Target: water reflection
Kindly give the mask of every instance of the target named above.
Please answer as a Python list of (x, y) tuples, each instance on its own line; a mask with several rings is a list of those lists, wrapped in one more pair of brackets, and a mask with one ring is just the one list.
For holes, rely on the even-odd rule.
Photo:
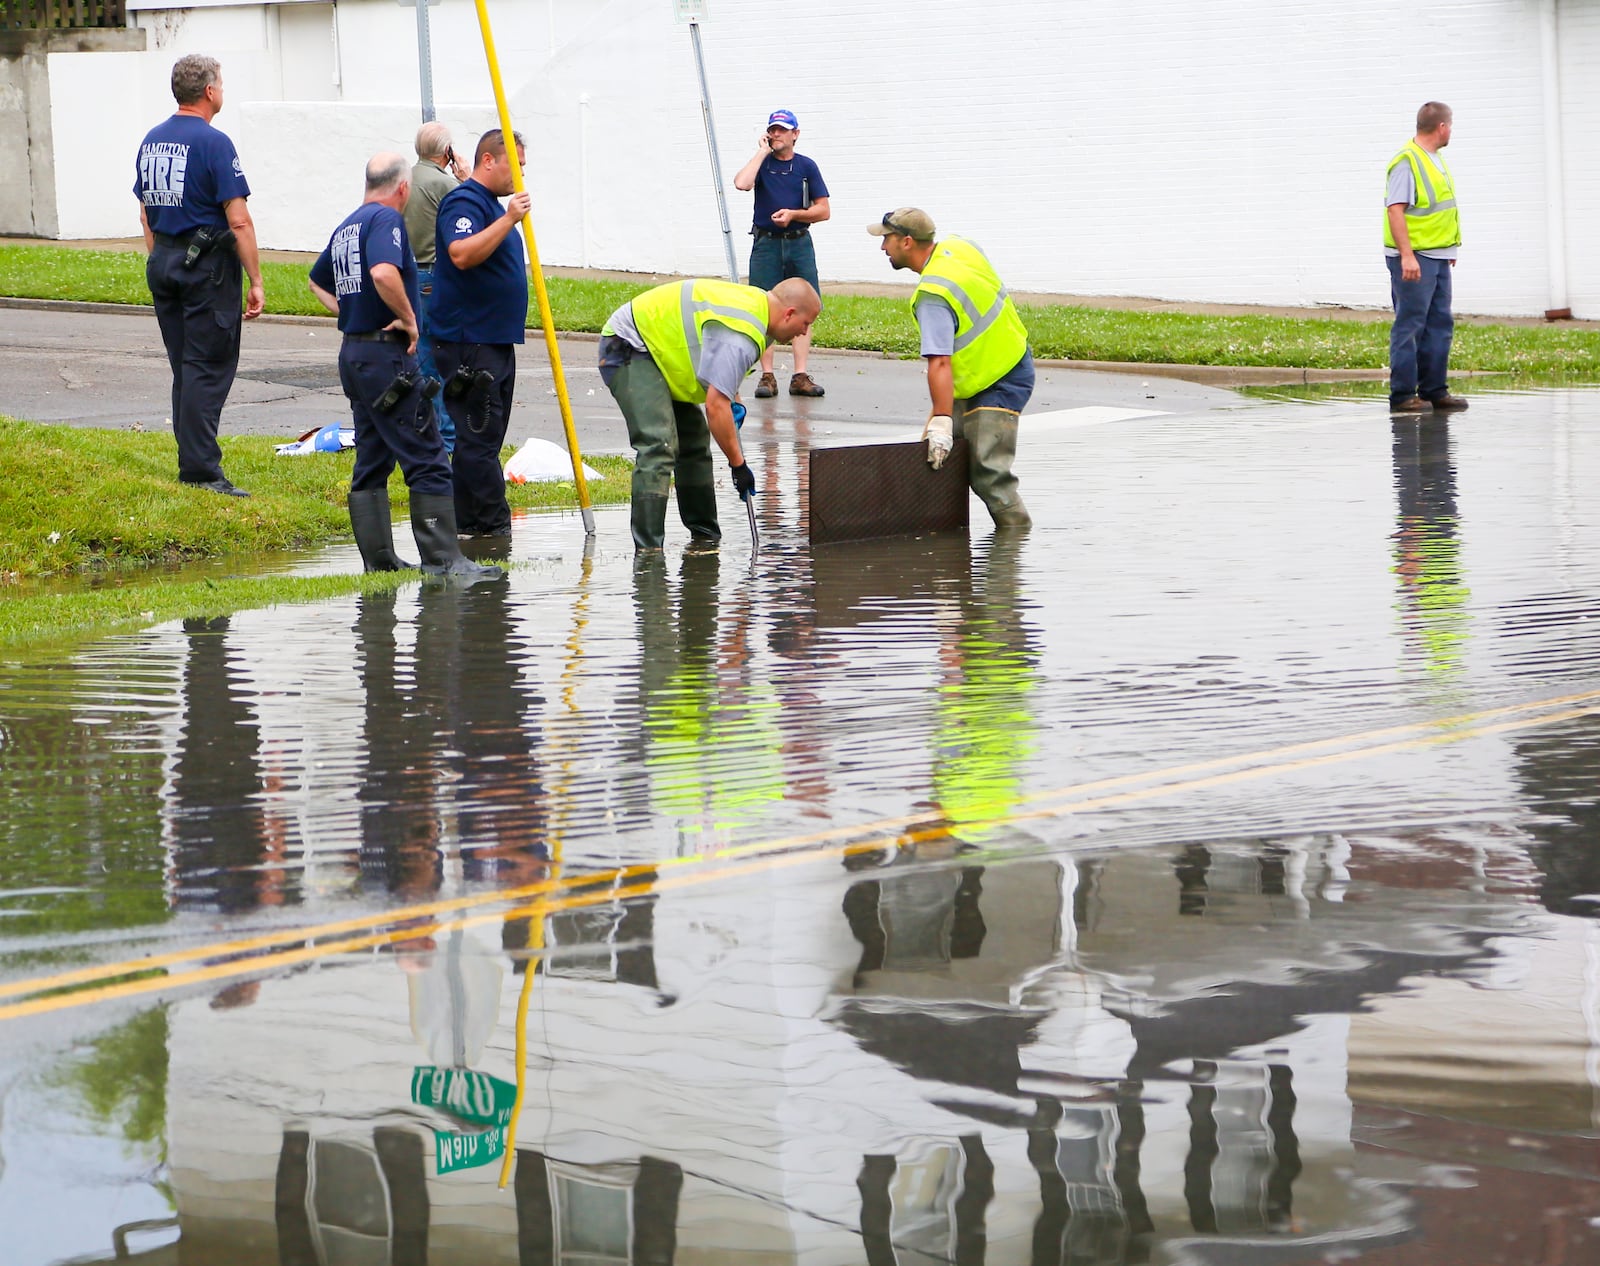
[[(1449, 1208), (1468, 1172), (1510, 1244), (1530, 1228), (1580, 1250), (1600, 1173), (1582, 1150), (1600, 1125), (1600, 1080), (1580, 1066), (1543, 1065), (1538, 1079), (1475, 1080), (1457, 1054), (1430, 1063), (1416, 1037), (1453, 1008), (1493, 1017), (1526, 950), (1563, 940), (1561, 926), (1529, 917), (1534, 877), (1508, 840), (1466, 831), (1455, 836), (1303, 837), (976, 865), (960, 855), (813, 871), (781, 891), (756, 881), (735, 894), (655, 893), (614, 904), (609, 921), (650, 957), (647, 975), (558, 932), (564, 911), (548, 912), (533, 940), (549, 946), (529, 1023), (527, 1094), (512, 1184), (501, 1191), (491, 1168), (440, 1174), (435, 1131), (462, 1128), (448, 1110), (407, 1102), (417, 1060), (508, 1075), (515, 978), (496, 949), (470, 934), (400, 956), (353, 956), (320, 973), (267, 983), (255, 1007), (220, 1012), (197, 999), (174, 1005), (166, 1125), (186, 1263), (697, 1262), (725, 1252), (799, 1264), (868, 1262), (1126, 1266), (1189, 1251), (1198, 1261), (1281, 1261), (1330, 1250), (1380, 1262), (1436, 1208)], [(1552, 978), (1518, 1024), (1549, 1053), (1562, 1024), (1582, 1026), (1584, 994), (1562, 994)], [(1513, 1202), (1494, 1194), (1508, 1164), (1522, 1185)]]
[[(1518, 464), (1528, 429), (1567, 423), (1530, 412), (1522, 432), (1413, 423), (1374, 436), (1368, 414), (1299, 411), (1064, 430), (1031, 457), (1066, 493), (1028, 538), (956, 535), (809, 550), (773, 497), (756, 569), (741, 550), (581, 560), (544, 528), (508, 584), (480, 591), (439, 586), (159, 629), (54, 663), (0, 669), (0, 875), (7, 977), (41, 971), (34, 956), (114, 957), (368, 915), (397, 920), (392, 944), (342, 942), (318, 930), (291, 971), (211, 958), (248, 976), (166, 987), (164, 1009), (64, 1011), (0, 1030), (0, 1183), (0, 1224), (28, 1226), (36, 1260), (110, 1259), (131, 1189), (175, 1211), (183, 1264), (683, 1262), (1097, 1264), (1314, 1260), (1582, 1260), (1596, 1248), (1600, 977), (1592, 805), (1600, 800), (1592, 716), (1318, 765), (1299, 744), (1397, 725), (1427, 736), (1439, 715), (1592, 690), (1600, 548), (1578, 499), (1550, 526), (1543, 474)], [(1197, 497), (1202, 477), (1242, 480), (1244, 444), (1272, 477), (1319, 463), (1308, 506), (1281, 495)], [(103, 1036), (138, 1032), (136, 1088), (107, 1099)], [(89, 1164), (62, 1139), (120, 1145), (123, 1118), (139, 1120), (136, 1158)], [(97, 1098), (38, 1073), (61, 1050), (89, 1056)], [(511, 1182), (501, 1189), (494, 1149), (520, 1087)], [(1501, 496), (1463, 497), (1488, 470), (1509, 473)], [(1569, 426), (1571, 471), (1600, 463)], [(558, 880), (540, 903), (506, 890)], [(160, 934), (106, 930), (168, 919)]]
[(1443, 682), (1460, 672), (1469, 623), (1466, 607), (1471, 594), (1463, 579), (1459, 520), (1456, 499), (1456, 470), (1452, 460), (1449, 424), (1444, 418), (1396, 419), (1392, 423), (1394, 474), (1398, 505), (1393, 541), (1395, 574), (1400, 586), (1400, 609), (1409, 644), (1435, 682)]

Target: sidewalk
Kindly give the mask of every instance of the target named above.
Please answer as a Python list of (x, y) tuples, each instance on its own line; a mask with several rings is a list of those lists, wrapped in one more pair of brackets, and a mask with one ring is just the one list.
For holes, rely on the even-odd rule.
[[(1013, 291), (1013, 297), (1020, 303), (1036, 306), (1062, 305), (1124, 311), (1164, 312), (1214, 316), (1245, 315), (1387, 323), (1391, 316), (1389, 309), (1361, 309), (1330, 305), (1309, 307), (1180, 302), (1132, 296), (1079, 295), (1059, 293)], [(653, 284), (680, 279), (678, 275), (645, 273), (545, 265), (544, 274), (554, 277)], [(33, 238), (0, 238), (0, 244), (9, 243), (101, 250), (143, 250), (142, 238), (59, 240)], [(850, 282), (825, 282), (826, 290), (839, 295), (908, 298), (912, 288), (909, 284)], [(1456, 314), (1458, 323), (1531, 327), (1548, 325), (1544, 318)], [(315, 253), (263, 250), (262, 258), (275, 261), (312, 263)], [(1600, 330), (1600, 320), (1570, 320), (1557, 323), (1564, 328)]]

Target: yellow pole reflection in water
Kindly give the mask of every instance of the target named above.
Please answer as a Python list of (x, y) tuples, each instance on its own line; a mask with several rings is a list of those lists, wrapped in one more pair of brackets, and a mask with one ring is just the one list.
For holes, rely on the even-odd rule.
[[(529, 916), (528, 951), (516, 1014), (515, 1047), (516, 1094), (506, 1130), (506, 1144), (498, 1185), (501, 1190), (506, 1187), (514, 1170), (517, 1131), (525, 1099), (527, 1072), (527, 1015), (538, 962), (545, 947), (544, 913)], [(593, 568), (593, 536), (586, 540), (576, 598), (572, 630), (566, 643), (568, 654), (561, 676), (561, 697), (569, 715), (577, 718), (581, 713), (576, 697), (579, 664), (582, 658), (582, 634), (588, 622), (589, 584)], [(551, 868), (549, 879), (558, 880), (563, 847), (563, 836), (558, 821), (550, 832)], [(569, 779), (573, 766), (572, 754), (569, 750), (558, 766)], [(554, 798), (556, 807), (568, 803), (567, 795), (559, 794)], [(571, 748), (572, 744), (564, 739), (555, 749)]]

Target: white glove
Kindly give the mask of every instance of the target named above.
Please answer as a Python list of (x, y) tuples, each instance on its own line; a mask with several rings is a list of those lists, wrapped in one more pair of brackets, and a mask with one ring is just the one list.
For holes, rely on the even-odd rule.
[(928, 420), (923, 433), (928, 445), (927, 461), (936, 470), (940, 469), (953, 448), (953, 419), (947, 415), (932, 415)]

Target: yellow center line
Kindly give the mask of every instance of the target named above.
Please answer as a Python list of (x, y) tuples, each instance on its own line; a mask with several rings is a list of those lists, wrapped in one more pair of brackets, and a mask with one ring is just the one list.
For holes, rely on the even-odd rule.
[[(657, 890), (702, 883), (803, 861), (819, 861), (881, 846), (885, 839), (902, 844), (946, 836), (959, 829), (939, 815), (925, 813), (885, 818), (671, 859), (640, 863), (462, 897), (75, 970), (0, 985), (0, 997), (51, 993), (46, 997), (0, 1007), (0, 1021), (103, 1000), (261, 972), (422, 935), (444, 926), (443, 916), (480, 907), (522, 903), (521, 916), (614, 901), (619, 888), (644, 885)], [(1090, 811), (1296, 771), (1551, 724), (1593, 714), (1600, 709), (1600, 690), (1421, 722), (1088, 782), (1019, 798), (1016, 808), (985, 820), (960, 823), (959, 830), (976, 831), (1076, 812)], [(232, 961), (70, 993), (54, 991), (221, 957)], [(498, 910), (449, 923), (461, 928), (508, 918), (518, 913)], [(1471, 724), (1567, 703), (1584, 705), (1488, 724)], [(1075, 798), (1141, 783), (1155, 785), (1086, 799)], [(1405, 734), (1415, 736), (1374, 744), (1369, 740)], [(675, 873), (686, 865), (703, 868), (694, 874)], [(303, 948), (259, 953), (292, 943)], [(713, 865), (748, 858), (748, 865)], [(389, 929), (365, 936), (353, 935), (376, 928)], [(336, 937), (328, 944), (303, 943)]]

